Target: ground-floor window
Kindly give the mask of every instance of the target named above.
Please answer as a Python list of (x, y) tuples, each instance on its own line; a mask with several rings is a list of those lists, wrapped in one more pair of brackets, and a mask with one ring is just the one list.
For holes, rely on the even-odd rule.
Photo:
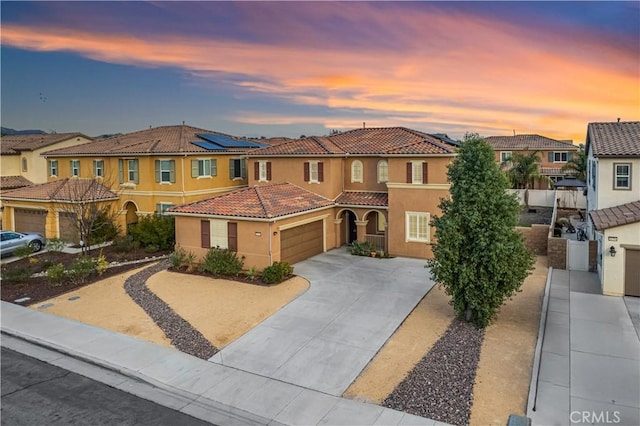
[(429, 243), (429, 226), (430, 214), (421, 212), (406, 212), (406, 242), (422, 242)]

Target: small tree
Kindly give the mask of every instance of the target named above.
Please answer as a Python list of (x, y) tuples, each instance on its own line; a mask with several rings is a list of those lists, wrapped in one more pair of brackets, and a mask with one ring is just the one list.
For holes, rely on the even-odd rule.
[(449, 199), (442, 199), (439, 205), (443, 215), (433, 219), (432, 223), (435, 228), (436, 243), (432, 246), (435, 257), (427, 262), (433, 278), (444, 287), (446, 293), (452, 297), (452, 304), (456, 313), (482, 329), (488, 325), (504, 302), (518, 291), (533, 265), (534, 257), (526, 248), (522, 236), (513, 228), (517, 225), (520, 208), (516, 197), (507, 193), (509, 186), (507, 180), (495, 162), (492, 148), (477, 135), (467, 135), (457, 157), (449, 167), (448, 176), (451, 186)]
[(528, 209), (529, 189), (532, 183), (536, 180), (541, 181), (550, 182), (549, 178), (540, 174), (540, 168), (539, 170), (540, 160), (539, 155), (541, 151), (535, 151), (529, 154), (515, 153), (502, 163), (502, 167), (506, 170), (506, 174), (514, 188), (525, 189), (524, 198), (525, 205)]
[(560, 169), (564, 172), (569, 172), (575, 175), (577, 179), (586, 182), (587, 176), (587, 165), (588, 161), (586, 152), (585, 151), (585, 146), (581, 144), (578, 152), (574, 154), (570, 160)]

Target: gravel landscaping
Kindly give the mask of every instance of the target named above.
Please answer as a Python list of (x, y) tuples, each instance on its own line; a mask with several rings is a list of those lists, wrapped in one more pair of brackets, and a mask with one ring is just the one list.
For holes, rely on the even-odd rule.
[(456, 319), (425, 356), (385, 400), (382, 405), (412, 414), (456, 425), (468, 425), (473, 401), (473, 389), (484, 335), (484, 331), (476, 329), (473, 325)]
[(197, 330), (188, 322), (176, 313), (161, 299), (145, 286), (147, 279), (153, 275), (168, 268), (168, 261), (162, 261), (143, 270), (133, 275), (126, 280), (124, 286), (127, 293), (152, 319), (162, 330), (171, 341), (174, 346), (179, 350), (202, 359), (208, 359), (217, 353), (218, 349), (214, 346)]

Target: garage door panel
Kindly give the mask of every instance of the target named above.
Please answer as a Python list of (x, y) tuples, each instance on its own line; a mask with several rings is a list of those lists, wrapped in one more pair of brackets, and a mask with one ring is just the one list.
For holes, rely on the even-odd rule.
[(625, 295), (630, 296), (640, 296), (640, 250), (625, 249)]
[(281, 238), (281, 260), (291, 264), (296, 263), (307, 258), (323, 252), (324, 247), (323, 236), (323, 222), (321, 220), (282, 231)]
[(70, 242), (77, 243), (79, 242), (78, 233), (76, 222), (76, 214), (71, 212), (59, 212), (59, 220), (60, 238), (65, 241)]
[(30, 209), (23, 209), (17, 208), (14, 210), (15, 218), (15, 231), (20, 232), (36, 232), (45, 235), (46, 219), (47, 212), (42, 210)]

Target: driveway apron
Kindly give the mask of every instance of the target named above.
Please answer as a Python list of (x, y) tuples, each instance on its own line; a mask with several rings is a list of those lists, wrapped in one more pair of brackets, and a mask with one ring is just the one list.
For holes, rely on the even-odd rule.
[(342, 247), (295, 264), (295, 273), (309, 280), (310, 289), (214, 356), (209, 361), (338, 396), (343, 393), (433, 285), (423, 260), (402, 258), (382, 259), (352, 256)]

